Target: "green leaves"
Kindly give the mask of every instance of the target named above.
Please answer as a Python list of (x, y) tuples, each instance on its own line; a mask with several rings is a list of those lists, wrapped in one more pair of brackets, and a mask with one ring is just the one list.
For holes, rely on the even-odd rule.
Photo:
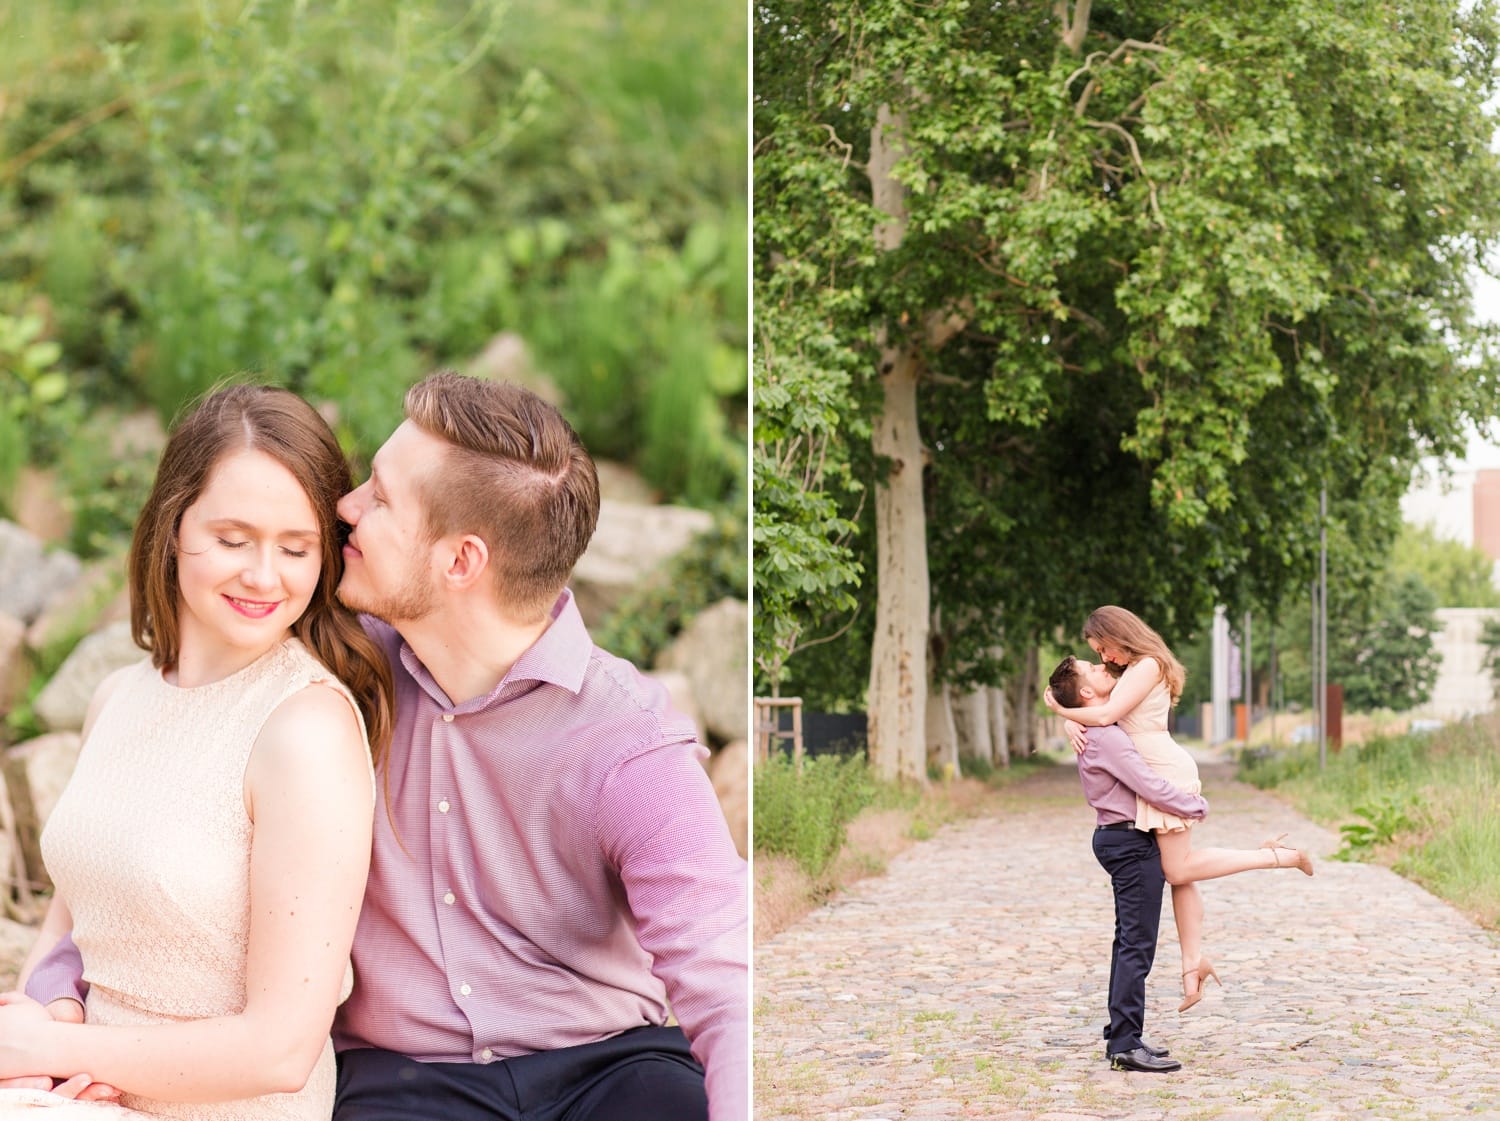
[[(1018, 641), (1076, 621), (1077, 599), (1126, 600), (1186, 625), (1210, 598), (1255, 600), (1273, 609), (1306, 584), (1316, 550), (1318, 489), (1328, 485), (1336, 523), (1361, 526), (1362, 544), (1384, 549), (1409, 468), (1423, 454), (1457, 448), (1465, 422), (1500, 410), (1496, 338), (1472, 324), (1469, 270), (1500, 242), (1500, 164), (1488, 146), (1497, 36), (1494, 6), (1422, 0), (1369, 5), (1096, 2), (1082, 52), (1061, 46), (1049, 5), (851, 4), (774, 0), (757, 8), (755, 156), (757, 312), (764, 348), (848, 381), (843, 398), (769, 375), (755, 384), (766, 446), (800, 432), (836, 432), (847, 445), (867, 418), (876, 334), (922, 348), (934, 381), (923, 388), (921, 430), (932, 451), (928, 543), (935, 600), (952, 624), (994, 637), (1008, 620)], [(868, 139), (881, 104), (908, 121), (894, 179), (905, 186), (908, 221), (899, 250), (874, 250)], [(925, 324), (957, 314), (964, 328), (940, 350), (926, 347)], [(813, 485), (852, 510), (844, 475)], [(871, 483), (876, 469), (848, 456), (849, 477)], [(871, 555), (868, 541), (841, 537), (858, 557)], [(837, 424), (819, 419), (840, 398)], [(756, 470), (780, 474), (774, 457)]]

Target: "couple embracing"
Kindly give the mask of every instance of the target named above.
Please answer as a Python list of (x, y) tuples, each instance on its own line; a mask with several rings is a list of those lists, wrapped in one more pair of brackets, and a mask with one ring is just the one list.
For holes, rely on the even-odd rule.
[(1051, 710), (1068, 720), (1086, 799), (1097, 813), (1092, 848), (1112, 880), (1116, 917), (1108, 996), (1109, 1022), (1105, 1029), (1106, 1053), (1114, 1069), (1159, 1073), (1179, 1070), (1181, 1063), (1143, 1038), (1146, 978), (1154, 962), (1164, 884), (1172, 884), (1173, 913), (1182, 955), (1182, 1013), (1199, 1002), (1206, 979), (1219, 977), (1202, 949), (1203, 902), (1195, 883), (1258, 868), (1294, 868), (1313, 875), (1309, 854), (1280, 844), (1281, 836), (1251, 850), (1191, 847), (1191, 827), (1208, 813), (1195, 760), (1169, 734), (1166, 720), (1184, 685), (1184, 670), (1160, 636), (1137, 616), (1120, 606), (1103, 606), (1087, 619), (1082, 634), (1101, 662), (1091, 664), (1068, 655), (1053, 672), (1044, 698)]
[(105, 680), (91, 704), (77, 767), (43, 834), (43, 853), (57, 890), (16, 992), (0, 1001), (0, 1117), (114, 1116), (327, 1121), (706, 1118), (745, 1121), (748, 1112), (747, 879), (703, 769), (693, 723), (671, 708), (661, 687), (592, 644), (566, 584), (596, 525), (600, 500), (595, 466), (559, 412), (518, 387), (438, 373), (409, 390), (404, 421), (374, 457), (370, 479), (357, 486), (332, 431), (312, 407), (287, 390), (239, 384), (208, 395), (172, 431), (132, 541), (129, 562), (133, 636), (149, 656)]

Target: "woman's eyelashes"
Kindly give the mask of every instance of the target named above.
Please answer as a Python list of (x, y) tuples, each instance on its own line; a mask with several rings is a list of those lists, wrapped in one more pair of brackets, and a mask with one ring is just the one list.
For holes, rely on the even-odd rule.
[[(238, 549), (248, 546), (250, 542), (246, 540), (231, 540), (223, 538), (218, 538), (218, 544), (230, 549)], [(282, 546), (282, 553), (287, 556), (296, 559), (304, 558), (309, 555), (307, 550), (297, 550)]]

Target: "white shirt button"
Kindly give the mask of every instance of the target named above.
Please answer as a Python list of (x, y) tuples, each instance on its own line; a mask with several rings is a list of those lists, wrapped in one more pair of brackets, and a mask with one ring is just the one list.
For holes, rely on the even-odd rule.
[(445, 798), (439, 802), (437, 807), (440, 812), (445, 814), (449, 812), (450, 808), (450, 803)]
[(455, 717), (452, 714), (443, 714), (442, 719), (445, 723), (451, 723)]
[(443, 897), (444, 902), (449, 905), (453, 905), (457, 899), (453, 892), (449, 891)]
[(471, 986), (466, 983), (461, 985), (459, 990), (461, 995), (466, 996), (470, 995), (472, 991)]
[(493, 1058), (493, 1053), (492, 1049), (486, 1048), (481, 1051), (481, 1059), (488, 1061)]

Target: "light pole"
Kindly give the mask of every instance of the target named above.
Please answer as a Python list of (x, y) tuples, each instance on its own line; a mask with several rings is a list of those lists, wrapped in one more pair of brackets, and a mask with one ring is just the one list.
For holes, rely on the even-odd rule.
[(1318, 717), (1318, 741), (1320, 770), (1326, 768), (1327, 727), (1327, 650), (1328, 598), (1327, 575), (1327, 493), (1325, 484), (1320, 493), (1320, 531), (1318, 617), (1315, 624), (1319, 629), (1317, 646), (1318, 658), (1318, 691), (1317, 695)]

